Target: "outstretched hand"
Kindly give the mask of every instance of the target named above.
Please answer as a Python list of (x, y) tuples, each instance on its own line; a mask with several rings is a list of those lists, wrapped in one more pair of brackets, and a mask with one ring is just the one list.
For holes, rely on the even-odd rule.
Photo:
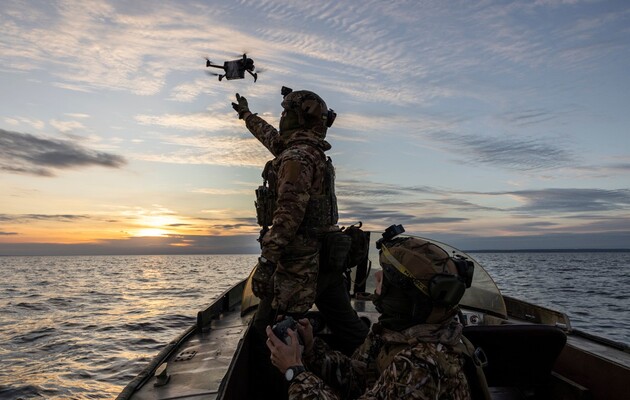
[(290, 366), (302, 365), (301, 356), (302, 350), (298, 338), (298, 334), (295, 330), (289, 329), (287, 330), (290, 340), (288, 344), (286, 344), (274, 334), (271, 327), (267, 326), (266, 331), (268, 338), (266, 344), (271, 353), (271, 362), (281, 373), (285, 373)]
[(237, 103), (231, 102), (232, 106), (237, 113), (238, 113), (239, 119), (242, 119), (246, 117), (245, 113), (251, 113), (248, 107), (248, 103), (246, 98), (236, 93), (236, 97)]

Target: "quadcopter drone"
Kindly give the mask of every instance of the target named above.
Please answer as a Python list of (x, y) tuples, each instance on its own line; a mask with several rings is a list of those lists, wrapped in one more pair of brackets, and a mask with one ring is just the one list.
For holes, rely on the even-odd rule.
[(241, 59), (233, 60), (224, 62), (223, 66), (214, 64), (206, 57), (206, 67), (211, 67), (223, 69), (225, 73), (223, 74), (219, 74), (208, 72), (211, 75), (218, 76), (218, 80), (221, 81), (224, 77), (228, 80), (237, 79), (244, 79), (246, 71), (254, 78), (255, 83), (259, 74), (254, 73), (255, 68), (253, 59), (247, 57), (244, 53)]

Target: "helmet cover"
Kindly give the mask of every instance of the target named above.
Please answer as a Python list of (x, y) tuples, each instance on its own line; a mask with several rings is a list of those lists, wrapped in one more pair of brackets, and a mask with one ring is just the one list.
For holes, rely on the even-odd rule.
[(466, 286), (458, 271), (457, 265), (445, 250), (435, 244), (419, 238), (409, 237), (393, 240), (389, 243), (383, 244), (379, 259), (385, 278), (384, 283), (407, 293), (413, 298), (429, 307), (430, 316), (425, 313), (423, 317), (432, 321), (441, 320), (452, 315), (452, 310), (456, 307), (464, 293)]
[(298, 91), (293, 91), (285, 96), (281, 104), (284, 110), (280, 125), (282, 133), (300, 128), (311, 130), (323, 139), (325, 137), (327, 129), (328, 109), (326, 104), (321, 97), (311, 91), (302, 90)]

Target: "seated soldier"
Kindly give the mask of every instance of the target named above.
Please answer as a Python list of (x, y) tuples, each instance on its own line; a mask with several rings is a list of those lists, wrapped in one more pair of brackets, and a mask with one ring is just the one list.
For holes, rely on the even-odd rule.
[[(472, 264), (451, 257), (439, 246), (421, 239), (404, 237), (383, 242), (380, 251), (380, 263), (383, 269), (376, 273), (377, 281), (374, 303), (380, 314), (378, 323), (373, 325), (365, 341), (350, 358), (332, 350), (319, 338), (315, 338), (308, 318), (300, 320), (296, 332), (289, 329), (288, 345), (275, 336), (271, 328), (267, 328), (267, 345), (271, 351), (271, 361), (289, 381), (289, 399), (344, 399), (349, 398), (372, 399), (470, 399), (471, 395), (463, 367), (465, 350), (462, 350), (462, 326), (455, 318), (460, 300), (472, 279)], [(303, 354), (298, 341), (298, 331), (303, 343)]]

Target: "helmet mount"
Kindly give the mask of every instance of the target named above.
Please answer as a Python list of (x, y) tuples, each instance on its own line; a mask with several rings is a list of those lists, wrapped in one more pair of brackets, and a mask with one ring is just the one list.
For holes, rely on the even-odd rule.
[(334, 110), (328, 108), (326, 104), (322, 98), (313, 92), (304, 90), (294, 91), (290, 88), (284, 86), (280, 89), (283, 97), (282, 106), (286, 111), (296, 111), (299, 123), (301, 127), (318, 131), (322, 131), (321, 133), (325, 134), (327, 128), (331, 127), (336, 117)]

